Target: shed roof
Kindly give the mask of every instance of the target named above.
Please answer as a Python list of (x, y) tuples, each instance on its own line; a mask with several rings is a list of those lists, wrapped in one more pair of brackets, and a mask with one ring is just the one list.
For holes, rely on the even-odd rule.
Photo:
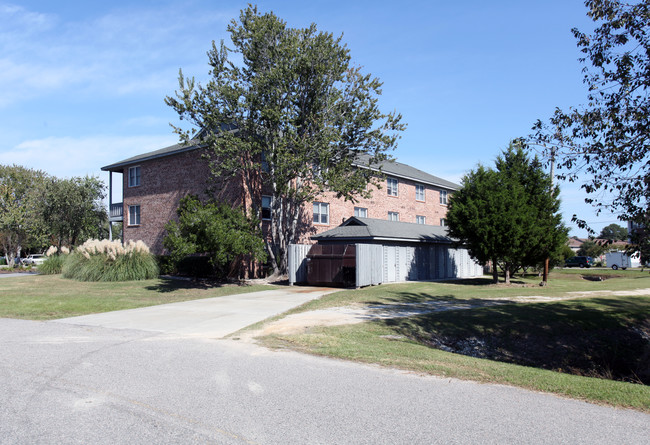
[(450, 243), (455, 241), (447, 235), (447, 231), (446, 227), (368, 218), (351, 217), (339, 226), (335, 228), (311, 237), (311, 239), (319, 241), (359, 241), (363, 240), (384, 241), (398, 241), (417, 242), (440, 243)]

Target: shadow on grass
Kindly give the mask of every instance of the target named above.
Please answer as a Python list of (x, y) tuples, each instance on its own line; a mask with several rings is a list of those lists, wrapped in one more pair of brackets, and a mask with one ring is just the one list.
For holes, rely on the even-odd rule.
[(155, 285), (146, 286), (147, 290), (155, 291), (163, 293), (172, 292), (179, 290), (186, 290), (191, 289), (206, 290), (224, 287), (230, 284), (221, 282), (205, 280), (182, 279), (174, 278), (161, 278), (159, 283)]
[(429, 346), (455, 353), (586, 376), (650, 384), (650, 300), (631, 297), (618, 299), (596, 298), (580, 301), (527, 304), (503, 304), (471, 310), (454, 310), (380, 321), (403, 335)]

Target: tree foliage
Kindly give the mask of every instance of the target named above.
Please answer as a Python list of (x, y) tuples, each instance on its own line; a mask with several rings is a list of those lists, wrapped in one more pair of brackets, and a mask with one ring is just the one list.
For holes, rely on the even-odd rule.
[(105, 224), (109, 219), (103, 201), (105, 197), (103, 182), (97, 178), (87, 176), (68, 179), (49, 178), (45, 183), (43, 198), (40, 202), (40, 211), (53, 243), (58, 247), (64, 246), (74, 246), (88, 239), (103, 239), (107, 236)]
[(597, 258), (603, 254), (605, 250), (605, 246), (604, 246), (593, 240), (586, 240), (582, 244), (577, 252), (578, 256), (589, 256), (593, 258)]
[(2, 241), (2, 246), (10, 266), (14, 266), (15, 258), (20, 257), (22, 249), (45, 244), (45, 231), (38, 211), (39, 199), (39, 194), (42, 189), (46, 176), (44, 172), (26, 168), (16, 165), (0, 165), (0, 237)]
[[(579, 60), (584, 64), (584, 83), (588, 86), (587, 103), (583, 106), (562, 110), (558, 108), (548, 122), (538, 121), (534, 127), (535, 133), (531, 138), (532, 142), (544, 147), (546, 156), (557, 159), (560, 178), (574, 181), (588, 178), (582, 187), (588, 194), (586, 201), (596, 206), (599, 211), (605, 208), (619, 212), (622, 220), (633, 221), (647, 226), (649, 221), (648, 202), (650, 195), (650, 161), (649, 157), (650, 137), (650, 98), (647, 91), (650, 86), (650, 37), (647, 32), (650, 21), (650, 1), (589, 0), (584, 2), (588, 10), (587, 14), (597, 25), (590, 34), (572, 29), (582, 56)], [(584, 227), (588, 224), (573, 216), (580, 226)]]
[(348, 200), (366, 192), (366, 186), (372, 177), (370, 169), (352, 168), (358, 154), (369, 154), (369, 166), (386, 159), (386, 151), (394, 148), (400, 131), (404, 128), (399, 114), (382, 112), (377, 105), (382, 83), (352, 65), (349, 49), (330, 33), (318, 31), (315, 25), (304, 28), (291, 28), (272, 13), (259, 14), (256, 7), (249, 6), (228, 27), (232, 44), (229, 49), (222, 40), (220, 47), (213, 43), (208, 55), (211, 68), (210, 79), (205, 86), (195, 83), (194, 78), (186, 79), (181, 70), (176, 97), (167, 97), (165, 102), (193, 127), (189, 130), (174, 127), (182, 141), (202, 144), (208, 148), (212, 174), (218, 178), (238, 178), (243, 182), (245, 195), (252, 198), (251, 207), (260, 220), (260, 195), (273, 195), (267, 250), (276, 272), (286, 272), (288, 243), (296, 242), (306, 229), (304, 223), (312, 201), (326, 189)]
[(197, 196), (189, 195), (181, 199), (180, 205), (177, 211), (178, 221), (170, 221), (166, 226), (166, 235), (163, 244), (169, 251), (173, 261), (177, 263), (188, 256), (195, 254), (205, 254), (210, 258), (210, 262), (218, 276), (227, 276), (229, 266), (237, 259), (244, 256), (260, 261), (266, 261), (265, 246), (256, 220), (247, 218), (241, 209), (234, 209), (226, 204), (214, 202), (202, 203)]
[(90, 238), (103, 236), (107, 217), (103, 202), (104, 194), (104, 184), (98, 179), (93, 177), (62, 179), (50, 176), (43, 172), (15, 165), (11, 166), (0, 165), (0, 237), (4, 252), (11, 265), (23, 250), (40, 251), (53, 242), (60, 246), (64, 245), (70, 247)]
[(495, 170), (480, 166), (463, 177), (463, 187), (453, 195), (450, 201), (447, 216), (450, 236), (456, 238), (468, 248), (470, 255), (482, 264), (492, 261), (495, 283), (497, 279), (497, 264), (504, 272), (508, 284), (510, 276), (520, 268), (536, 266), (560, 249), (567, 239), (567, 231), (561, 222), (559, 194), (559, 189), (552, 186), (550, 176), (544, 172), (538, 158), (529, 159), (522, 148), (511, 145), (496, 160)]
[(626, 241), (628, 238), (628, 230), (618, 224), (612, 223), (602, 229), (600, 234), (597, 238), (612, 241)]

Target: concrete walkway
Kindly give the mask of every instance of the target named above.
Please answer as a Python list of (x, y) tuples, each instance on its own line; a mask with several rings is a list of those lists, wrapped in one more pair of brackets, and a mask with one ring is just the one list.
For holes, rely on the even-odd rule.
[(173, 303), (142, 308), (87, 315), (56, 320), (52, 322), (88, 326), (95, 326), (118, 329), (132, 329), (195, 337), (222, 338), (243, 328), (281, 313), (326, 294), (337, 291), (339, 289), (306, 287), (289, 287), (280, 289)]

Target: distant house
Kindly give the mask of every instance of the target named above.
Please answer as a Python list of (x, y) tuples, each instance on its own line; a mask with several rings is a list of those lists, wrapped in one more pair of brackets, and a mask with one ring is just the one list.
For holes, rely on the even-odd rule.
[[(101, 170), (109, 172), (110, 222), (123, 222), (123, 240), (143, 240), (157, 254), (163, 254), (164, 225), (174, 218), (181, 198), (189, 194), (204, 196), (209, 183), (210, 174), (207, 162), (202, 158), (203, 148), (197, 145), (187, 146), (178, 144), (162, 149), (137, 155), (106, 166)], [(446, 226), (447, 203), (452, 193), (461, 187), (457, 184), (440, 178), (408, 165), (393, 161), (386, 161), (377, 166), (368, 167), (368, 158), (360, 156), (355, 164), (356, 168), (370, 168), (385, 175), (380, 189), (372, 185), (367, 186), (373, 195), (369, 198), (358, 198), (356, 203), (337, 198), (335, 193), (326, 192), (311, 203), (305, 203), (305, 213), (308, 217), (301, 228), (300, 243), (312, 243), (310, 236), (320, 234), (336, 227), (350, 217), (370, 218), (406, 222), (430, 226)], [(272, 196), (263, 195), (251, 197), (245, 193), (242, 183), (234, 177), (218, 183), (214, 196), (233, 205), (249, 207), (252, 199), (258, 200), (264, 229), (268, 228)], [(123, 197), (121, 202), (112, 202), (114, 175), (122, 183)]]

